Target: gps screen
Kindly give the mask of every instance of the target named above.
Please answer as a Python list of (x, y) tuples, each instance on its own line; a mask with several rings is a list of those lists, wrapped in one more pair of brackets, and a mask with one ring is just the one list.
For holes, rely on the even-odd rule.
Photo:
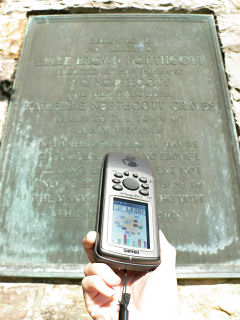
[(148, 205), (145, 203), (139, 202), (123, 199), (118, 198), (114, 198), (113, 203), (112, 233), (112, 243), (116, 245), (131, 247), (139, 249), (150, 249), (149, 230), (149, 222)]

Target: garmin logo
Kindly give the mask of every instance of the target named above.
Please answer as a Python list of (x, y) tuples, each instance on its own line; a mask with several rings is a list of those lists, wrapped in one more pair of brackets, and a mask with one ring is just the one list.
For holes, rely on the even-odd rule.
[(122, 159), (122, 162), (126, 165), (132, 167), (137, 167), (138, 165), (136, 158), (131, 156), (126, 156), (126, 158)]
[(139, 251), (137, 250), (128, 249), (124, 249), (124, 252), (128, 253), (139, 254)]

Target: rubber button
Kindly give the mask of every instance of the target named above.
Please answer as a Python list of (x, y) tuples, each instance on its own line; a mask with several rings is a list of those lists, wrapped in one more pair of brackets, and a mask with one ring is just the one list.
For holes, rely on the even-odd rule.
[(142, 186), (142, 188), (147, 189), (149, 189), (149, 185), (145, 183), (145, 184), (140, 185)]
[(142, 176), (139, 180), (143, 183), (146, 183), (147, 181), (147, 179), (143, 177)]
[(130, 190), (137, 190), (139, 188), (139, 184), (138, 181), (137, 181), (134, 179), (131, 178), (127, 178), (123, 180), (123, 183), (124, 187), (125, 187)]
[(122, 174), (117, 172), (117, 173), (114, 174), (114, 176), (118, 178), (122, 178), (124, 176)]
[(129, 171), (125, 171), (124, 174), (125, 176), (129, 176)]
[(133, 173), (133, 177), (136, 178), (138, 178), (138, 174), (137, 173)]
[(113, 183), (118, 184), (122, 181), (121, 180), (117, 178), (114, 178), (112, 181)]
[(145, 196), (149, 195), (149, 191), (147, 190), (141, 189), (139, 192), (140, 194)]
[(123, 189), (122, 185), (116, 184), (117, 185), (113, 185), (113, 189), (118, 190), (116, 191), (121, 191)]

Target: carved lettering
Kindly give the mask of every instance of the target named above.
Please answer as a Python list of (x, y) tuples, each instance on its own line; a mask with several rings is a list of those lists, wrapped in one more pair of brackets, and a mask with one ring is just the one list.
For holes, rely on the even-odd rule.
[(201, 175), (201, 170), (200, 166), (181, 166), (179, 169), (180, 174), (187, 174), (192, 176), (193, 175)]
[(158, 197), (158, 202), (161, 204), (171, 204), (175, 203), (176, 200), (175, 199), (174, 195), (170, 195), (166, 194), (168, 195), (159, 194)]
[(184, 189), (186, 184), (185, 182), (176, 180), (177, 181), (164, 181), (160, 180), (159, 185), (161, 188), (166, 189)]
[(166, 147), (167, 150), (186, 149), (197, 149), (199, 148), (199, 144), (198, 141), (167, 141), (162, 144)]
[(175, 55), (155, 56), (141, 56), (143, 55), (123, 57), (108, 55), (110, 56), (99, 55), (94, 56), (90, 55), (91, 54), (97, 54), (101, 51), (108, 52), (144, 52), (150, 53), (152, 49), (149, 44), (145, 47), (144, 41), (139, 41), (134, 44), (129, 45), (126, 47), (120, 47), (121, 44), (119, 43), (114, 46), (109, 46), (104, 48), (100, 48), (100, 46), (90, 47), (87, 48), (86, 52), (89, 52), (89, 56), (80, 56), (76, 57), (64, 56), (48, 56), (42, 57), (35, 63), (39, 67), (51, 67), (62, 66), (66, 67), (76, 65), (92, 66), (107, 65), (152, 65), (157, 66), (161, 65), (176, 66), (184, 66), (188, 65), (195, 66), (201, 66), (205, 64), (205, 56), (179, 56)]
[(169, 219), (176, 218), (174, 219), (179, 218), (180, 218), (182, 214), (181, 210), (179, 209), (170, 209), (167, 211), (168, 210), (163, 210), (161, 209), (159, 213), (160, 215), (160, 217)]
[(199, 204), (204, 203), (204, 195), (202, 194), (178, 194), (178, 201), (179, 203), (188, 204)]
[(132, 57), (129, 56), (127, 61), (127, 65), (128, 64), (134, 65), (132, 64), (141, 65), (170, 65), (174, 66), (179, 65), (184, 65), (182, 66), (190, 65), (195, 66), (200, 65), (200, 66), (204, 64), (205, 62), (205, 57), (201, 56), (146, 56), (138, 56)]
[(89, 42), (89, 47), (85, 50), (88, 52), (123, 52), (121, 53), (127, 52), (125, 53), (132, 52), (151, 52), (153, 47), (153, 42), (149, 39), (144, 39), (140, 41), (138, 41), (135, 39), (107, 39), (99, 38)]
[(173, 153), (169, 153), (165, 152), (167, 153), (160, 153), (159, 156), (159, 160), (166, 161), (177, 161), (181, 160), (188, 161), (196, 161), (200, 160), (200, 157), (198, 153), (187, 152), (183, 153), (179, 153), (177, 152)]
[(131, 77), (119, 78), (121, 77), (116, 78), (112, 78), (108, 77), (108, 78), (101, 77), (96, 79), (96, 86), (99, 87), (119, 87), (123, 88), (136, 87), (146, 87), (146, 88), (150, 87), (154, 88), (155, 87), (168, 87), (169, 85), (169, 79), (161, 79), (155, 78), (157, 79), (149, 78), (136, 78)]
[(89, 56), (79, 56), (76, 61), (76, 65), (95, 65), (93, 66), (102, 65), (118, 65), (121, 63), (121, 59), (119, 57), (115, 56), (94, 56), (95, 57)]
[(213, 102), (201, 102), (195, 101), (197, 102), (177, 101), (173, 101), (170, 105), (171, 110), (176, 111), (216, 111), (217, 107), (216, 106)]
[(200, 190), (200, 188), (201, 190), (203, 186), (203, 182), (198, 180), (192, 180), (190, 181), (191, 187), (191, 188)]
[(22, 105), (23, 110), (28, 111), (50, 112), (65, 111), (79, 111), (86, 110), (86, 106), (84, 101), (69, 101), (49, 102), (42, 102), (23, 100)]
[[(55, 203), (56, 207), (54, 213), (56, 218), (79, 218), (78, 207), (86, 204), (89, 199), (96, 203), (96, 195), (84, 193), (82, 187), (97, 188), (100, 168), (94, 164), (100, 162), (105, 152), (122, 150), (133, 153), (137, 153), (154, 162), (160, 208), (160, 216), (169, 219), (179, 219), (184, 211), (183, 206), (198, 205), (204, 203), (204, 183), (201, 179), (200, 155), (201, 147), (196, 138), (168, 140), (168, 136), (169, 126), (174, 128), (182, 123), (188, 115), (217, 111), (217, 102), (198, 97), (189, 99), (178, 94), (177, 90), (172, 90), (173, 84), (181, 78), (185, 71), (190, 68), (199, 69), (205, 67), (206, 57), (189, 54), (179, 55), (173, 52), (163, 55), (159, 55), (157, 42), (147, 38), (110, 38), (92, 37), (82, 52), (75, 56), (56, 57), (52, 56), (41, 57), (36, 63), (39, 68), (52, 67), (59, 82), (64, 78), (67, 94), (59, 101), (22, 101), (22, 111), (31, 112), (50, 113), (57, 130), (63, 133), (62, 137), (47, 138), (40, 143), (41, 152), (37, 169), (41, 177), (36, 184), (36, 199), (43, 207)], [(173, 208), (174, 205), (182, 208)]]
[(129, 111), (134, 110), (138, 111), (145, 110), (160, 110), (160, 111), (164, 110), (164, 108), (166, 104), (166, 102), (162, 101), (137, 101), (129, 103), (130, 102), (114, 101), (108, 101), (104, 102), (103, 101), (99, 102), (93, 102), (91, 106), (91, 108), (94, 112), (94, 110), (99, 111), (103, 111), (107, 110), (109, 111), (116, 110)]
[(173, 166), (169, 166), (171, 167), (157, 167), (155, 168), (155, 172), (158, 176), (158, 174), (161, 175), (176, 175), (176, 173), (177, 167)]
[(43, 57), (39, 59), (39, 61), (35, 64), (38, 66), (68, 66), (72, 64), (73, 60), (73, 58), (69, 56), (62, 57), (48, 56), (47, 57)]
[(127, 134), (132, 135), (139, 134), (144, 135), (157, 134), (161, 134), (162, 132), (162, 128), (158, 127), (154, 127), (140, 126), (129, 127), (125, 126), (126, 127), (118, 127), (114, 128), (114, 132), (117, 134)]

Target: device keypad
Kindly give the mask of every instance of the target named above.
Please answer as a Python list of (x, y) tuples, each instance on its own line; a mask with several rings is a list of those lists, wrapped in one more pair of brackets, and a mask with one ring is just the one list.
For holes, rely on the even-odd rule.
[(114, 186), (113, 184), (113, 189), (118, 190), (116, 191), (120, 191), (123, 190), (123, 186), (119, 184), (115, 184)]
[[(141, 176), (139, 178), (139, 174), (137, 172), (133, 172), (130, 178), (130, 174), (129, 171), (126, 171), (122, 173), (120, 172), (115, 172), (112, 181), (114, 184), (112, 187), (114, 190), (121, 191), (125, 188), (131, 191), (134, 191), (139, 190), (138, 192), (142, 195), (147, 197), (150, 193), (149, 188), (150, 190), (150, 187), (151, 181), (146, 178), (147, 177)], [(122, 180), (120, 179), (123, 178)]]
[(130, 190), (135, 190), (139, 189), (139, 184), (137, 180), (132, 178), (125, 178), (123, 181), (123, 183), (124, 187)]
[(112, 182), (116, 184), (118, 184), (122, 181), (121, 180), (117, 178), (113, 178), (115, 179), (112, 179)]
[(123, 174), (118, 172), (117, 172), (113, 175), (118, 178), (122, 178), (123, 176)]
[(149, 191), (145, 189), (142, 189), (138, 192), (142, 195), (146, 195), (145, 196), (149, 195)]

